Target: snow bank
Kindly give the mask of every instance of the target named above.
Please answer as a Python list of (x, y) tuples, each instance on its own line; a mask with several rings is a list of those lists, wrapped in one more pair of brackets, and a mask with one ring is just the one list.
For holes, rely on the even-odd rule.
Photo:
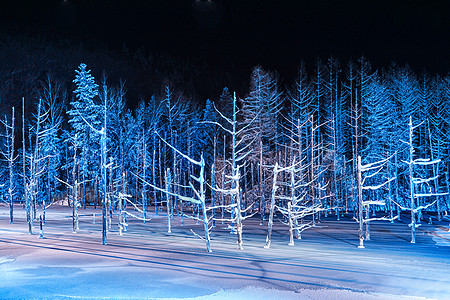
[(12, 262), (15, 260), (13, 259), (9, 259), (4, 257), (0, 257), (0, 265), (5, 263)]

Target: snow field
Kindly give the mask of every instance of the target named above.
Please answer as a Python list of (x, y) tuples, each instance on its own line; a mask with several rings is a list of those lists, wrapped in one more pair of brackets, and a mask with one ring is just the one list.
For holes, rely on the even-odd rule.
[(24, 212), (19, 206), (15, 210), (16, 216), (14, 225), (9, 223), (6, 207), (0, 205), (0, 299), (30, 298), (45, 299), (302, 299), (447, 299), (450, 294), (450, 248), (435, 240), (446, 233), (445, 226), (423, 224), (418, 230), (416, 245), (409, 242), (409, 229), (405, 223), (374, 222), (372, 226), (372, 240), (365, 243), (366, 249), (358, 249), (357, 224), (348, 216), (337, 222), (334, 215), (322, 219), (318, 226), (304, 232), (302, 240), (295, 240), (295, 246), (288, 246), (289, 239), (286, 227), (275, 222), (270, 250), (263, 248), (268, 225), (260, 226), (258, 218), (245, 221), (243, 230), (244, 250), (237, 250), (236, 236), (219, 223), (212, 231), (211, 239), (212, 253), (207, 253), (203, 242), (191, 233), (190, 228), (201, 234), (202, 225), (186, 218), (183, 227), (177, 217), (172, 223), (172, 234), (167, 233), (167, 224), (164, 215), (151, 215), (152, 220), (145, 224), (130, 218), (127, 232), (119, 236), (115, 217), (108, 233), (108, 246), (101, 246), (101, 218), (96, 216), (95, 225), (92, 215), (96, 213), (95, 209), (80, 210), (80, 231), (72, 234), (71, 208), (55, 206), (47, 211), (47, 222), (44, 229), (46, 239), (39, 239), (36, 227), (33, 235), (28, 235)]

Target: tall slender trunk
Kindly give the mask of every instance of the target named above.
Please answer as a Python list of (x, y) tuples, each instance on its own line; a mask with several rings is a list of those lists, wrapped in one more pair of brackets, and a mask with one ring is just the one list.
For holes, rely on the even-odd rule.
[[(310, 193), (312, 204), (314, 207), (316, 203), (314, 187), (315, 183), (314, 182), (314, 159), (315, 161), (314, 152), (314, 137), (315, 133), (314, 126), (314, 121), (313, 114), (311, 114), (311, 122), (310, 120), (311, 126), (311, 139), (310, 143), (311, 153), (311, 157), (310, 166), (311, 164), (310, 171), (310, 183), (309, 185), (310, 189)], [(313, 222), (313, 227), (316, 223), (315, 212), (312, 216)]]
[(7, 128), (7, 138), (10, 137), (7, 142), (8, 143), (7, 147), (9, 152), (8, 162), (9, 174), (9, 186), (8, 191), (9, 203), (10, 219), (10, 223), (12, 224), (14, 220), (13, 207), (13, 194), (14, 186), (13, 179), (14, 157), (14, 153), (15, 131), (15, 111), (13, 106), (12, 110), (11, 133), (9, 136), (8, 131), (8, 126), (6, 122), (5, 121), (5, 125)]
[(102, 188), (103, 192), (102, 199), (102, 244), (105, 245), (107, 244), (107, 231), (106, 216), (107, 194), (107, 185), (106, 156), (107, 154), (106, 149), (107, 117), (107, 107), (106, 103), (107, 99), (107, 92), (106, 87), (104, 87), (105, 95), (104, 97), (103, 126), (100, 133), (101, 137), (101, 157), (102, 179)]
[[(145, 141), (145, 132), (143, 132), (143, 177), (144, 183), (146, 180), (147, 158), (147, 145)], [(147, 207), (147, 196), (146, 185), (147, 184), (143, 183), (142, 199), (143, 211), (143, 221), (144, 225), (146, 223)]]
[(241, 206), (241, 196), (239, 179), (240, 177), (239, 167), (237, 167), (237, 171), (236, 188), (237, 193), (236, 198), (236, 228), (238, 249), (243, 251), (243, 237), (242, 239), (243, 231), (242, 217)]
[(24, 106), (24, 98), (22, 98), (22, 138), (23, 170), (23, 177), (24, 197), (24, 201), (26, 208), (26, 212), (28, 229), (28, 233), (32, 235), (33, 221), (33, 220), (31, 216), (31, 209), (29, 185), (27, 184), (26, 167), (26, 152), (25, 127)]
[(212, 252), (210, 242), (209, 227), (208, 222), (208, 218), (206, 213), (205, 192), (204, 186), (205, 182), (205, 163), (203, 157), (203, 155), (201, 155), (200, 166), (200, 177), (199, 175), (200, 190), (199, 195), (200, 193), (200, 203), (201, 201), (203, 219), (205, 234), (205, 238), (207, 250), (208, 252)]
[(123, 172), (122, 174), (122, 191), (123, 192), (119, 193), (118, 205), (119, 215), (118, 221), (119, 235), (122, 236), (123, 234), (123, 217), (122, 219), (123, 211), (123, 204), (122, 206), (124, 196), (125, 194), (124, 178), (125, 174)]
[[(82, 163), (83, 168), (82, 175), (83, 193), (83, 203), (85, 210), (86, 208), (86, 164), (85, 155), (86, 149), (85, 151), (85, 146), (83, 146), (82, 157), (83, 162)], [(78, 176), (79, 178), (79, 173)]]
[(267, 235), (265, 248), (270, 248), (272, 232), (273, 224), (273, 217), (274, 213), (275, 203), (276, 192), (278, 188), (277, 184), (278, 166), (278, 162), (276, 162), (274, 169), (273, 181), (272, 188), (272, 193), (271, 197), (270, 208), (268, 226), (268, 235)]
[(337, 199), (339, 199), (339, 195), (338, 194), (340, 189), (338, 189), (337, 169), (337, 167), (338, 169), (336, 156), (337, 152), (337, 144), (336, 125), (336, 121), (333, 115), (332, 127), (333, 125), (333, 147), (334, 145), (333, 154), (333, 177), (334, 185), (333, 183), (334, 191), (334, 198), (335, 200), (333, 205), (329, 205), (331, 206), (335, 205), (336, 209), (337, 220), (340, 220), (340, 213), (339, 208), (340, 206), (338, 202), (341, 202)]
[(106, 174), (106, 128), (102, 128), (101, 141), (101, 155), (102, 167), (101, 165), (102, 171), (102, 189), (103, 193), (102, 198), (102, 245), (106, 245), (107, 243), (107, 220), (106, 215), (107, 197)]
[[(155, 187), (156, 185), (156, 165), (155, 167), (156, 161), (156, 146), (155, 137), (153, 137), (153, 147), (152, 166), (152, 182)], [(156, 189), (153, 189), (153, 193), (155, 210), (155, 214), (159, 214), (158, 213), (157, 192)]]
[(294, 237), (293, 239), (294, 233), (294, 224), (292, 214), (292, 205), (291, 201), (288, 201), (288, 216), (289, 228), (289, 232), (290, 240), (288, 245), (290, 246), (294, 246)]
[[(166, 161), (162, 160), (162, 156), (165, 160), (165, 154), (163, 157), (162, 154), (161, 140), (159, 138), (158, 145), (158, 160), (159, 164), (158, 168), (159, 172), (159, 184), (162, 188), (163, 184), (163, 170), (165, 167), (165, 162)], [(163, 195), (161, 191), (160, 193), (160, 198), (162, 202), (163, 200)], [(162, 203), (161, 204), (162, 206)]]
[(410, 185), (411, 215), (411, 243), (415, 243), (416, 237), (415, 238), (416, 232), (416, 227), (415, 206), (415, 201), (413, 175), (413, 151), (414, 153), (413, 144), (413, 133), (412, 118), (410, 115), (409, 120), (409, 181)]
[[(169, 193), (166, 193), (166, 203), (167, 213), (168, 229), (168, 233), (171, 233), (171, 204), (170, 197)], [(170, 192), (171, 191), (171, 187), (170, 183), (171, 181), (170, 168), (165, 171), (165, 188), (167, 192)]]
[(109, 191), (107, 196), (108, 210), (108, 229), (110, 230), (112, 226), (113, 209), (112, 207), (113, 187), (113, 161), (111, 156), (109, 159)]
[[(427, 118), (427, 123), (429, 139), (430, 148), (431, 160), (434, 160), (434, 154), (432, 142), (432, 138), (429, 121)], [(439, 196), (435, 196), (436, 206), (438, 221), (441, 221), (441, 211), (440, 198)], [(435, 175), (439, 173), (439, 165), (435, 166), (434, 164), (432, 165), (433, 169), (433, 177), (437, 177)], [(435, 193), (439, 193), (439, 189), (438, 180), (437, 178), (434, 181)], [(438, 146), (438, 152), (436, 153), (439, 153), (439, 143)]]
[(359, 244), (358, 248), (364, 248), (363, 241), (364, 243), (363, 220), (364, 222), (363, 212), (363, 208), (362, 189), (362, 185), (361, 164), (361, 158), (359, 155), (357, 158), (357, 179), (358, 199), (358, 212), (359, 232)]
[(215, 191), (214, 189), (216, 188), (215, 177), (215, 161), (214, 161), (211, 167), (211, 187), (212, 185), (211, 194), (211, 204), (213, 208), (212, 210), (213, 226), (214, 228), (215, 226), (215, 219), (214, 221), (215, 215)]
[[(393, 216), (393, 212), (392, 195), (392, 188), (391, 181), (389, 181), (388, 184), (388, 198), (389, 212), (389, 216), (391, 220), (391, 221), (389, 222), (394, 223)], [(391, 174), (390, 173), (390, 159), (387, 164), (387, 178), (390, 178)]]
[(260, 192), (260, 210), (261, 216), (260, 225), (264, 225), (265, 215), (265, 187), (264, 183), (263, 164), (263, 148), (262, 150), (263, 144), (261, 140), (260, 141), (260, 152), (259, 171), (259, 178), (260, 184), (259, 182)]
[[(224, 135), (223, 154), (223, 162), (222, 181), (222, 186), (225, 187), (225, 180), (226, 162), (226, 136)], [(224, 209), (225, 203), (225, 198), (224, 193), (221, 193), (221, 198), (222, 206), (221, 213), (222, 225), (224, 224), (224, 220), (225, 208)]]
[(365, 216), (366, 220), (365, 225), (366, 225), (365, 232), (365, 240), (368, 241), (370, 240), (370, 222), (368, 221), (370, 218), (370, 205), (366, 205), (365, 208)]
[(37, 205), (39, 193), (39, 178), (36, 173), (38, 172), (39, 166), (39, 158), (40, 154), (39, 149), (40, 136), (41, 116), (41, 109), (42, 101), (43, 100), (39, 99), (38, 106), (37, 119), (36, 126), (36, 130), (35, 147), (31, 167), (32, 167), (30, 177), (31, 175), (32, 181), (31, 179), (32, 185), (32, 218), (37, 221)]
[(76, 145), (77, 141), (75, 141), (74, 146), (73, 168), (72, 173), (73, 182), (72, 193), (72, 209), (73, 229), (73, 233), (77, 232), (79, 228), (78, 211), (78, 190), (77, 169), (77, 159), (76, 155), (77, 150)]

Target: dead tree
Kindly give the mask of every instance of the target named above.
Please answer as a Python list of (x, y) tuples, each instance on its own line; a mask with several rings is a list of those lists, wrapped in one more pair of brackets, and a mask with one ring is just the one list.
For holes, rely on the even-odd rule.
[(0, 152), (8, 164), (9, 175), (8, 192), (8, 201), (10, 217), (10, 223), (12, 224), (14, 220), (13, 207), (13, 200), (15, 187), (14, 184), (14, 164), (15, 158), (14, 154), (15, 134), (15, 112), (14, 107), (12, 109), (11, 124), (8, 123), (6, 116), (5, 117), (5, 121), (2, 121), (2, 123), (5, 127), (5, 136), (6, 142), (5, 146), (6, 150)]
[[(270, 207), (268, 233), (266, 240), (265, 248), (270, 248), (274, 215), (276, 210), (280, 212), (287, 220), (287, 225), (289, 226), (290, 246), (294, 246), (294, 232), (296, 232), (298, 239), (301, 239), (301, 232), (316, 225), (313, 221), (305, 222), (304, 218), (308, 216), (313, 216), (318, 213), (325, 210), (321, 203), (314, 203), (311, 199), (307, 197), (309, 186), (314, 183), (305, 180), (303, 175), (307, 169), (309, 165), (304, 165), (302, 159), (297, 162), (295, 156), (292, 163), (289, 167), (279, 168), (278, 162), (275, 164), (273, 174), (272, 191)], [(279, 182), (278, 175), (286, 171), (289, 176), (279, 176), (282, 178), (287, 178), (289, 182)], [(282, 190), (279, 186), (288, 186), (287, 193), (277, 193), (278, 190)], [(320, 183), (319, 190), (321, 190)]]
[[(435, 191), (433, 192), (429, 183), (437, 180), (439, 175), (425, 178), (416, 177), (415, 172), (416, 167), (435, 166), (441, 162), (441, 159), (419, 158), (414, 159), (414, 153), (415, 151), (413, 143), (414, 135), (414, 129), (415, 129), (424, 123), (423, 122), (415, 126), (412, 123), (412, 117), (410, 116), (408, 125), (409, 131), (409, 141), (407, 142), (401, 141), (408, 146), (409, 154), (409, 161), (402, 161), (408, 165), (409, 175), (409, 185), (410, 207), (404, 207), (397, 203), (396, 204), (403, 210), (409, 210), (411, 213), (411, 223), (407, 226), (411, 227), (411, 243), (416, 243), (416, 228), (420, 226), (416, 220), (416, 214), (429, 207), (435, 204), (437, 200), (434, 201), (425, 205), (418, 205), (416, 202), (421, 198), (437, 197), (447, 195), (449, 192), (441, 193)], [(429, 192), (416, 192), (422, 185), (426, 185), (429, 189)], [(436, 190), (439, 187), (435, 187)]]
[[(361, 156), (357, 156), (357, 168), (358, 212), (358, 217), (355, 218), (359, 225), (359, 243), (358, 248), (364, 248), (364, 240), (370, 240), (370, 221), (383, 220), (391, 221), (398, 218), (398, 216), (392, 217), (381, 217), (369, 218), (370, 205), (375, 205), (382, 206), (386, 205), (385, 200), (370, 199), (365, 201), (363, 198), (363, 190), (377, 191), (397, 178), (394, 177), (385, 179), (382, 183), (378, 184), (375, 183), (375, 179), (377, 175), (383, 175), (382, 171), (388, 164), (392, 156), (382, 160), (362, 165), (361, 162)], [(370, 186), (365, 183), (370, 180), (374, 183)], [(364, 224), (366, 225), (365, 232), (365, 237), (364, 234)]]
[(224, 180), (222, 180), (222, 188), (211, 187), (213, 191), (219, 192), (223, 195), (231, 195), (232, 200), (230, 205), (223, 204), (218, 206), (214, 206), (210, 209), (214, 210), (218, 208), (230, 211), (231, 215), (230, 219), (225, 219), (223, 215), (221, 219), (217, 219), (215, 220), (227, 221), (231, 221), (231, 228), (236, 230), (238, 248), (242, 250), (243, 248), (242, 231), (242, 221), (252, 216), (251, 215), (243, 216), (252, 206), (247, 207), (244, 212), (241, 206), (241, 194), (240, 183), (241, 175), (239, 170), (241, 166), (239, 163), (251, 152), (249, 148), (252, 144), (254, 140), (244, 146), (241, 145), (244, 140), (242, 136), (247, 128), (253, 126), (253, 122), (250, 122), (245, 126), (237, 130), (237, 116), (239, 112), (237, 105), (237, 100), (236, 95), (234, 92), (232, 107), (232, 117), (228, 118), (223, 114), (214, 106), (215, 111), (218, 113), (226, 125), (224, 126), (218, 122), (210, 121), (205, 121), (202, 123), (208, 123), (218, 126), (231, 136), (231, 157), (228, 159), (231, 166), (231, 176), (225, 175), (225, 167), (222, 179), (226, 178), (231, 179), (231, 188), (227, 189), (224, 185)]
[[(155, 132), (163, 142), (173, 150), (175, 154), (179, 155), (190, 163), (200, 168), (199, 176), (197, 177), (191, 175), (191, 178), (196, 182), (198, 187), (195, 187), (193, 183), (189, 181), (189, 187), (194, 192), (192, 196), (181, 195), (180, 193), (171, 191), (170, 186), (168, 183), (169, 180), (166, 171), (166, 188), (163, 189), (152, 184), (144, 180), (134, 173), (134, 175), (141, 179), (143, 183), (148, 185), (155, 189), (164, 193), (168, 196), (174, 197), (182, 201), (184, 201), (199, 205), (202, 211), (202, 216), (200, 217), (185, 215), (183, 216), (203, 222), (204, 228), (204, 238), (191, 230), (194, 235), (205, 241), (207, 251), (212, 253), (210, 239), (210, 231), (212, 227), (210, 223), (211, 218), (207, 218), (207, 212), (205, 200), (205, 162), (202, 154), (199, 161), (195, 160), (181, 152)], [(170, 211), (169, 206), (169, 199), (167, 199), (168, 205), (168, 211)], [(169, 224), (169, 233), (170, 231), (170, 223)], [(168, 219), (170, 221), (170, 215)]]

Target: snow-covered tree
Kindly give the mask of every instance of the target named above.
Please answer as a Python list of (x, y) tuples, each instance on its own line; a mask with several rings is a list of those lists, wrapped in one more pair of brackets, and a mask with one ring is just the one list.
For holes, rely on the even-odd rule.
[[(272, 193), (271, 197), (269, 218), (268, 225), (268, 235), (267, 233), (265, 248), (270, 249), (274, 215), (277, 210), (286, 218), (289, 229), (289, 245), (294, 246), (294, 231), (298, 239), (301, 239), (301, 233), (305, 230), (314, 226), (313, 221), (308, 221), (304, 220), (305, 217), (314, 215), (324, 210), (322, 203), (313, 203), (307, 196), (309, 184), (305, 178), (305, 171), (308, 166), (302, 166), (301, 160), (297, 161), (295, 157), (290, 166), (280, 168), (277, 162), (273, 169)], [(289, 189), (283, 190), (282, 186), (287, 186)], [(286, 176), (279, 176), (286, 172)], [(284, 182), (283, 178), (287, 180)]]
[[(59, 184), (56, 179), (59, 175), (62, 158), (62, 152), (61, 150), (63, 141), (60, 137), (61, 130), (63, 122), (62, 116), (63, 104), (64, 106), (66, 96), (60, 85), (49, 76), (47, 76), (43, 84), (41, 93), (43, 110), (48, 117), (42, 125), (44, 134), (42, 136), (42, 155), (45, 159), (43, 163), (45, 166), (46, 171), (43, 177), (46, 195), (42, 195), (48, 200), (46, 202), (50, 205), (58, 189)], [(43, 221), (45, 224), (45, 214), (44, 212)]]
[[(97, 142), (100, 138), (100, 149), (96, 153), (100, 152), (100, 162), (102, 193), (102, 244), (107, 245), (107, 204), (108, 200), (107, 185), (107, 124), (108, 92), (106, 87), (103, 87), (102, 105), (101, 106), (94, 103), (93, 98), (98, 95), (98, 87), (89, 71), (86, 69), (86, 64), (80, 64), (79, 68), (76, 72), (75, 81), (77, 87), (74, 92), (76, 95), (76, 101), (71, 102), (72, 109), (67, 112), (71, 118), (69, 121), (72, 125), (77, 135), (84, 141), (81, 146), (83, 152), (92, 153), (94, 148), (99, 149), (95, 147), (92, 144), (95, 136)], [(94, 161), (98, 161), (98, 157)], [(85, 155), (83, 159), (87, 158)]]
[[(184, 201), (199, 205), (202, 211), (202, 216), (198, 217), (185, 215), (187, 217), (202, 221), (204, 225), (204, 237), (202, 237), (191, 230), (194, 234), (206, 242), (206, 248), (208, 252), (212, 252), (210, 240), (210, 231), (212, 227), (211, 220), (207, 215), (205, 188), (205, 162), (202, 155), (198, 161), (191, 158), (174, 147), (170, 144), (166, 140), (159, 136), (163, 142), (173, 150), (175, 151), (175, 154), (181, 156), (181, 158), (185, 159), (192, 164), (199, 167), (200, 171), (198, 177), (192, 175), (191, 178), (194, 179), (194, 184), (189, 181), (189, 186), (193, 193), (193, 196), (189, 196), (183, 195), (170, 189), (171, 182), (170, 177), (166, 172), (166, 188), (164, 189), (155, 186), (148, 182), (144, 182), (153, 188), (164, 192), (168, 196), (172, 196)], [(169, 229), (170, 233), (170, 207), (171, 203), (168, 197), (167, 199)], [(155, 134), (159, 134), (156, 131)]]
[[(73, 130), (72, 136), (78, 133), (78, 140), (80, 144), (76, 147), (80, 149), (81, 162), (80, 163), (81, 167), (79, 171), (82, 175), (82, 182), (93, 181), (99, 172), (98, 158), (101, 156), (100, 151), (101, 148), (96, 131), (100, 130), (103, 119), (102, 114), (102, 109), (101, 105), (97, 104), (94, 99), (99, 96), (99, 87), (91, 73), (86, 64), (81, 63), (76, 71), (76, 75), (73, 81), (77, 87), (74, 91), (75, 97), (70, 103), (71, 107), (67, 112), (69, 119), (68, 121)], [(86, 189), (85, 183), (82, 189)]]
[[(165, 125), (164, 129), (168, 143), (174, 147), (171, 151), (172, 179), (175, 185), (179, 184), (180, 180), (179, 175), (178, 177), (179, 164), (175, 149), (183, 150), (179, 146), (183, 140), (178, 137), (183, 136), (182, 130), (184, 130), (183, 121), (187, 116), (189, 109), (181, 94), (175, 94), (173, 89), (167, 85), (164, 89), (164, 94), (162, 102), (165, 104), (163, 106), (162, 119)], [(178, 202), (179, 198), (175, 198), (173, 199), (176, 209), (181, 204)], [(168, 152), (164, 155), (170, 155)], [(168, 161), (166, 165), (169, 165)]]
[[(250, 206), (242, 210), (242, 194), (240, 186), (241, 175), (240, 170), (244, 159), (249, 155), (251, 150), (249, 149), (252, 143), (244, 144), (244, 139), (240, 137), (245, 131), (247, 127), (252, 126), (252, 122), (248, 123), (246, 126), (239, 128), (237, 119), (239, 111), (237, 104), (236, 94), (234, 93), (232, 101), (232, 114), (230, 118), (226, 116), (216, 108), (215, 110), (222, 120), (224, 124), (222, 124), (216, 121), (205, 121), (203, 123), (215, 125), (220, 128), (226, 133), (231, 136), (231, 156), (228, 161), (229, 165), (231, 165), (231, 175), (225, 175), (225, 168), (223, 169), (222, 180), (222, 187), (218, 188), (212, 187), (213, 191), (217, 191), (225, 195), (231, 195), (231, 203), (226, 206), (224, 202), (222, 205), (214, 206), (211, 209), (221, 208), (223, 210), (229, 210), (231, 217), (230, 219), (226, 220), (231, 222), (231, 227), (236, 230), (238, 248), (242, 250), (243, 248), (242, 230), (242, 221), (252, 216), (251, 215), (243, 216), (251, 207)], [(225, 178), (229, 179), (230, 188), (227, 188)], [(222, 215), (222, 221), (225, 221)]]
[[(242, 100), (242, 117), (243, 115), (242, 125), (247, 127), (245, 131), (244, 140), (247, 143), (254, 140), (253, 152), (249, 157), (257, 161), (262, 150), (264, 158), (269, 157), (269, 152), (274, 150), (274, 145), (276, 142), (278, 126), (278, 117), (282, 103), (281, 94), (278, 88), (277, 78), (272, 74), (263, 70), (259, 65), (253, 69), (251, 76), (250, 91), (248, 96)], [(250, 126), (246, 125), (253, 124)]]
[[(362, 165), (361, 156), (358, 156), (357, 161), (357, 177), (358, 199), (358, 214), (356, 219), (359, 225), (359, 244), (358, 248), (364, 248), (363, 240), (370, 240), (370, 229), (369, 225), (371, 221), (382, 220), (387, 220), (391, 221), (397, 218), (397, 216), (392, 218), (386, 217), (378, 217), (370, 218), (369, 214), (370, 212), (370, 208), (374, 206), (382, 206), (386, 205), (386, 199), (372, 199), (369, 197), (364, 197), (363, 191), (376, 191), (381, 189), (395, 179), (394, 177), (389, 178), (385, 178), (383, 172), (381, 172), (387, 165), (391, 157)], [(366, 225), (365, 230), (365, 237), (364, 234), (364, 224)], [(392, 199), (388, 199), (389, 202)]]
[(15, 154), (15, 110), (13, 106), (10, 123), (5, 115), (5, 121), (2, 120), (1, 122), (5, 128), (5, 134), (4, 136), (5, 140), (5, 144), (4, 146), (5, 150), (0, 152), (4, 159), (7, 163), (8, 175), (8, 185), (7, 194), (10, 218), (11, 225), (14, 221), (14, 214), (13, 210), (15, 189), (15, 180), (14, 163), (16, 159)]
[[(415, 148), (413, 143), (414, 137), (414, 130), (424, 123), (413, 126), (412, 118), (410, 115), (408, 126), (409, 138), (407, 142), (405, 142), (408, 147), (409, 153), (409, 160), (402, 161), (408, 165), (409, 175), (409, 191), (410, 203), (409, 207), (405, 207), (398, 204), (402, 209), (411, 211), (411, 222), (409, 225), (411, 228), (411, 243), (416, 243), (416, 228), (421, 225), (417, 223), (417, 214), (433, 205), (436, 201), (425, 203), (419, 203), (420, 199), (425, 198), (432, 198), (438, 196), (443, 196), (448, 194), (448, 192), (442, 193), (436, 192), (436, 186), (434, 192), (430, 183), (437, 179), (438, 175), (429, 177), (428, 172), (425, 172), (425, 176), (420, 176), (419, 168), (433, 166), (440, 163), (440, 159), (420, 158), (414, 158)], [(424, 189), (420, 188), (424, 186)]]
[(295, 124), (299, 119), (301, 124), (308, 119), (312, 112), (312, 105), (313, 97), (312, 93), (311, 86), (308, 80), (305, 64), (302, 62), (299, 68), (295, 83), (288, 94), (290, 102), (289, 116), (288, 118)]
[(241, 136), (244, 144), (248, 144), (252, 143), (251, 148), (252, 152), (248, 156), (247, 160), (254, 164), (258, 164), (258, 184), (261, 218), (261, 224), (265, 217), (266, 187), (265, 183), (266, 179), (264, 165), (270, 165), (277, 156), (278, 140), (280, 138), (279, 115), (283, 103), (280, 90), (279, 92), (277, 77), (271, 73), (264, 70), (259, 66), (253, 69), (251, 76), (250, 89), (248, 96), (241, 100), (242, 104), (242, 125), (245, 129)]

